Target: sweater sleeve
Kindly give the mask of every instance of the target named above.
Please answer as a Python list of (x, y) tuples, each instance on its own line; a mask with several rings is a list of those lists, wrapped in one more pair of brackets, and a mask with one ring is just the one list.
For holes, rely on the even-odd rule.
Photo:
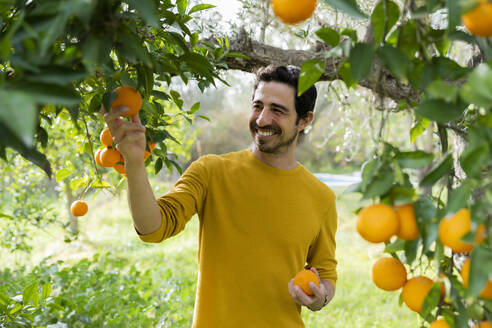
[(158, 230), (152, 233), (144, 235), (139, 234), (139, 238), (145, 242), (152, 242), (157, 243), (175, 235), (182, 231), (187, 223), (195, 213), (201, 213), (206, 194), (208, 178), (208, 174), (204, 164), (205, 158), (201, 158), (191, 164), (174, 186), (168, 193), (158, 198), (157, 201), (161, 211), (162, 217), (162, 223)]
[(335, 253), (336, 246), (335, 235), (337, 227), (337, 214), (336, 207), (335, 196), (333, 193), (328, 204), (328, 209), (325, 215), (322, 219), (322, 221), (319, 234), (310, 249), (308, 253), (307, 263), (309, 267), (315, 267), (320, 275), (320, 279), (324, 280), (328, 280), (333, 283), (333, 286), (336, 286), (337, 275)]

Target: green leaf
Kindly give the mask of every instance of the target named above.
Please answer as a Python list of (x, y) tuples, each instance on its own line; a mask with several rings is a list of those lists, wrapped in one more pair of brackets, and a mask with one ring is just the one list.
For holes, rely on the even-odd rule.
[(424, 167), (432, 162), (434, 155), (431, 153), (429, 153), (419, 150), (415, 151), (409, 152), (399, 152), (396, 156), (400, 165), (404, 168), (418, 169)]
[(196, 104), (195, 102), (189, 111), (190, 114), (193, 114), (200, 110), (200, 102), (196, 102)]
[(461, 23), (461, 15), (462, 13), (461, 4), (466, 2), (458, 1), (453, 1), (450, 0), (446, 1), (447, 6), (448, 20), (448, 32), (452, 32), (456, 30), (456, 27), (460, 25)]
[(318, 29), (315, 33), (319, 38), (329, 45), (333, 47), (337, 46), (339, 44), (340, 40), (340, 36), (338, 32), (334, 29), (330, 27), (323, 27), (325, 28)]
[(404, 244), (405, 258), (405, 262), (410, 265), (415, 261), (417, 254), (418, 248), (420, 243), (420, 239), (416, 238), (418, 239), (407, 241), (406, 240)]
[(466, 207), (471, 196), (471, 188), (467, 185), (463, 184), (455, 189), (453, 189), (449, 195), (449, 198), (447, 204), (446, 213), (454, 214), (459, 210)]
[(458, 87), (445, 82), (440, 80), (435, 80), (428, 85), (426, 89), (427, 95), (432, 99), (441, 99), (448, 103), (452, 103), (456, 102), (459, 92)]
[[(375, 44), (380, 44), (383, 40), (384, 31), (386, 25), (386, 32), (387, 34), (396, 23), (400, 15), (400, 10), (397, 4), (392, 1), (381, 0), (376, 6), (371, 16), (371, 22), (374, 28), (374, 40)], [(387, 2), (387, 8), (385, 11), (385, 5)], [(387, 22), (386, 19), (386, 10), (387, 12)]]
[(455, 120), (461, 117), (464, 111), (465, 107), (462, 105), (455, 105), (457, 104), (447, 102), (441, 99), (428, 99), (421, 102), (415, 110), (415, 112), (419, 115), (440, 123), (444, 123), (446, 122)]
[(72, 171), (66, 168), (61, 168), (63, 169), (58, 170), (56, 174), (56, 180), (58, 183), (62, 181), (68, 176), (72, 173)]
[(469, 77), (467, 82), (462, 86), (460, 94), (463, 99), (470, 103), (473, 103), (484, 108), (488, 109), (492, 107), (492, 67), (490, 64), (482, 63), (473, 70)]
[(35, 298), (35, 294), (37, 294), (38, 284), (37, 280), (36, 282), (32, 283), (26, 287), (25, 288), (23, 291), (22, 296), (23, 296), (22, 301), (23, 305), (25, 306), (31, 302)]
[(350, 185), (343, 191), (343, 194), (351, 193), (356, 192), (362, 192), (362, 184), (361, 182), (357, 182)]
[(120, 41), (119, 52), (128, 62), (133, 64), (137, 64), (141, 63), (151, 68), (153, 65), (151, 57), (147, 50), (142, 44), (142, 40), (129, 29), (125, 27), (119, 35)]
[(15, 134), (28, 148), (34, 144), (34, 136), (36, 129), (38, 112), (36, 108), (34, 98), (27, 93), (23, 92), (0, 89), (0, 99), (2, 99), (2, 107), (0, 110), (0, 119), (13, 134)]
[(111, 188), (112, 186), (111, 184), (105, 181), (102, 181), (98, 179), (91, 184), (91, 188)]
[(413, 143), (417, 137), (421, 135), (426, 129), (429, 125), (431, 121), (427, 119), (417, 115), (416, 121), (410, 130), (410, 143)]
[(350, 64), (348, 61), (345, 61), (341, 62), (338, 69), (338, 73), (348, 88), (355, 87), (356, 85), (352, 77)]
[(156, 2), (153, 0), (125, 0), (129, 5), (137, 10), (140, 14), (146, 23), (146, 24), (151, 26), (155, 28), (159, 28), (159, 19), (157, 14), (158, 12)]
[(324, 0), (324, 2), (333, 8), (341, 11), (342, 12), (347, 14), (355, 18), (363, 19), (367, 18), (367, 15), (361, 10), (359, 6), (355, 0)]
[(467, 294), (475, 297), (479, 295), (488, 282), (490, 278), (489, 276), (492, 271), (492, 252), (484, 246), (480, 245), (473, 249), (471, 256), (471, 261), (470, 266), (468, 287)]
[(392, 187), (389, 193), (390, 200), (391, 198), (393, 202), (396, 206), (397, 205), (405, 204), (413, 202), (415, 195), (416, 194), (414, 189), (412, 188), (400, 187)]
[(88, 180), (88, 176), (80, 178), (75, 178), (71, 180), (69, 185), (72, 190), (76, 190), (80, 188), (85, 186)]
[(42, 289), (42, 298), (43, 300), (47, 299), (50, 295), (51, 293), (52, 287), (50, 282), (46, 282), (43, 286)]
[(362, 185), (363, 199), (368, 199), (383, 195), (387, 193), (391, 188), (393, 184), (394, 178), (394, 174), (391, 167), (384, 162), (377, 160), (373, 160), (364, 165), (362, 172)]
[(184, 15), (186, 13), (186, 9), (188, 5), (188, 1), (186, 0), (177, 0), (177, 6), (179, 14)]
[(453, 167), (453, 161), (452, 154), (447, 154), (441, 161), (434, 166), (428, 174), (424, 177), (420, 183), (420, 186), (429, 186), (434, 185), (438, 181), (444, 176), (450, 173)]
[(400, 50), (399, 48), (395, 48), (389, 45), (384, 45), (378, 49), (377, 53), (379, 57), (391, 72), (401, 79), (405, 81), (407, 80), (407, 73), (409, 70), (411, 63), (405, 53)]
[(404, 250), (405, 242), (404, 240), (400, 239), (396, 239), (394, 242), (386, 244), (384, 249), (383, 252), (388, 253), (396, 253), (396, 252)]
[(33, 75), (26, 75), (25, 77), (28, 81), (45, 83), (64, 86), (80, 81), (89, 75), (88, 73), (82, 70), (74, 70), (70, 67), (64, 66), (51, 66), (47, 67), (44, 67), (40, 73)]
[(65, 31), (65, 26), (69, 18), (70, 12), (66, 10), (63, 10), (55, 16), (49, 21), (48, 26), (41, 41), (40, 46), (40, 55), (43, 56), (48, 52), (48, 48), (52, 47), (57, 38), (61, 36)]
[(325, 68), (325, 62), (321, 60), (314, 59), (304, 62), (301, 68), (299, 80), (298, 85), (298, 97), (307, 90), (317, 82), (320, 78), (324, 72)]
[(83, 44), (81, 49), (83, 61), (88, 71), (93, 74), (97, 65), (103, 64), (110, 59), (110, 53), (112, 45), (112, 41), (111, 36), (107, 34), (95, 33), (90, 33)]
[(17, 91), (28, 95), (34, 99), (39, 104), (47, 104), (63, 106), (74, 106), (79, 104), (80, 100), (78, 95), (71, 86), (63, 86), (45, 83), (23, 82), (12, 86), (8, 92)]
[(350, 54), (349, 60), (351, 72), (352, 77), (355, 83), (360, 80), (370, 75), (375, 53), (374, 48), (372, 44), (364, 43), (357, 43), (351, 51)]
[(491, 157), (490, 149), (486, 142), (483, 142), (477, 145), (470, 145), (464, 150), (459, 159), (462, 169), (464, 170), (468, 177), (475, 177), (479, 178), (481, 176), (483, 167)]
[(192, 13), (208, 9), (213, 8), (217, 7), (216, 6), (209, 4), (198, 4), (191, 8), (189, 12), (188, 11), (188, 15), (191, 15)]
[(440, 286), (437, 282), (433, 284), (433, 285), (429, 292), (426, 296), (422, 305), (421, 315), (424, 319), (425, 318), (436, 308), (439, 303), (440, 299), (440, 294), (441, 288)]

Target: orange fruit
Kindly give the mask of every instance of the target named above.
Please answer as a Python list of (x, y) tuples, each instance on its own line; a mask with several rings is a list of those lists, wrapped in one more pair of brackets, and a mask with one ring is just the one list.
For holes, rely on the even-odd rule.
[(100, 158), (100, 154), (102, 150), (103, 149), (98, 149), (95, 154), (94, 156), (96, 164), (100, 166), (103, 166)]
[[(461, 276), (463, 280), (463, 284), (466, 289), (468, 286), (469, 275), (471, 259), (467, 258), (463, 264), (461, 271)], [(489, 299), (492, 299), (492, 280), (489, 280), (479, 295), (481, 297)]]
[(457, 253), (461, 253), (470, 252), (473, 248), (472, 244), (460, 241), (461, 238), (466, 234), (471, 231), (471, 226), (470, 213), (468, 209), (464, 208), (461, 209), (451, 217), (446, 217), (442, 219), (439, 225), (438, 234), (440, 240), (443, 245), (447, 246)]
[(474, 325), (474, 328), (492, 328), (492, 323), (489, 321), (482, 321), (481, 320), (480, 325), (478, 323)]
[(395, 206), (395, 210), (399, 219), (399, 229), (397, 233), (397, 237), (404, 240), (412, 240), (416, 239), (419, 235), (419, 231), (417, 225), (415, 217), (414, 208), (413, 204), (409, 203), (411, 204), (406, 204), (398, 206)]
[(120, 152), (120, 158), (118, 162), (113, 166), (116, 171), (125, 176), (126, 176), (126, 172), (125, 168), (124, 159), (123, 155)]
[(484, 37), (488, 37), (492, 36), (492, 4), (487, 0), (478, 0), (479, 4), (472, 10), (462, 15), (462, 21), (471, 34), (478, 36)]
[(119, 161), (120, 157), (121, 154), (117, 150), (110, 147), (103, 149), (100, 154), (100, 160), (102, 164), (102, 166), (107, 167), (112, 167)]
[(124, 166), (124, 164), (120, 164), (118, 163), (113, 166), (116, 171), (125, 176), (126, 176), (125, 164)]
[(77, 217), (82, 216), (84, 216), (88, 211), (88, 206), (84, 201), (78, 200), (76, 201), (74, 201), (71, 205), (71, 211), (72, 215)]
[(112, 147), (113, 143), (113, 138), (110, 132), (109, 128), (105, 128), (101, 133), (100, 136), (100, 140), (101, 144), (107, 147)]
[(372, 279), (376, 286), (384, 290), (389, 291), (394, 291), (400, 289), (404, 285), (407, 280), (407, 272), (405, 267), (402, 262), (392, 257), (386, 257), (378, 260), (373, 264), (372, 269)]
[(413, 311), (420, 313), (421, 311), (424, 300), (431, 289), (434, 283), (432, 280), (427, 277), (423, 276), (418, 276), (408, 280), (402, 289), (402, 294), (401, 294), (403, 302)]
[(477, 228), (475, 237), (475, 241), (477, 244), (481, 244), (485, 238), (485, 232), (486, 228), (485, 224), (480, 224)]
[(431, 323), (432, 324), (428, 327), (431, 328), (450, 328), (449, 324), (444, 320), (446, 319), (439, 319)]
[(374, 204), (364, 208), (359, 212), (356, 227), (359, 234), (366, 240), (373, 243), (376, 243), (388, 241), (391, 237), (397, 233), (399, 228), (399, 222), (397, 214), (390, 206), (383, 204)]
[(118, 95), (112, 104), (111, 109), (115, 107), (122, 106), (127, 106), (131, 109), (122, 115), (126, 117), (136, 115), (140, 109), (142, 105), (142, 98), (138, 90), (131, 86), (126, 85), (117, 88), (114, 90)]
[(301, 22), (311, 17), (315, 9), (317, 0), (271, 0), (271, 2), (274, 14), (284, 23), (293, 25)]
[(313, 293), (309, 286), (309, 282), (314, 282), (318, 287), (319, 285), (319, 280), (315, 273), (310, 270), (304, 269), (297, 273), (295, 277), (294, 278), (294, 284), (298, 286), (308, 295), (313, 295)]

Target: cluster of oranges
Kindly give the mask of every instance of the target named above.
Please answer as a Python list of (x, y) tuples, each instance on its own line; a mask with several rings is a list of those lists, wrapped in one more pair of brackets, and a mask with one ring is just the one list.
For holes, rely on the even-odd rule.
[[(116, 171), (125, 176), (126, 174), (124, 159), (122, 155), (114, 146), (114, 142), (110, 130), (106, 127), (100, 134), (99, 138), (103, 148), (98, 149), (95, 154), (94, 157), (96, 164), (103, 167), (113, 167)], [(111, 105), (111, 109), (121, 106), (125, 106), (129, 107), (129, 111), (121, 115), (126, 117), (130, 116), (137, 115), (142, 105), (142, 98), (140, 93), (132, 86), (125, 85), (115, 89), (117, 96)], [(88, 212), (88, 207), (86, 203), (80, 200), (78, 200), (72, 203), (71, 208), (72, 215), (79, 217), (84, 215)], [(145, 150), (144, 159), (147, 159), (157, 144), (149, 142), (147, 143), (149, 151)]]
[[(412, 202), (408, 204), (392, 207), (385, 204), (373, 204), (362, 209), (358, 215), (356, 228), (361, 237), (372, 243), (388, 242), (394, 236), (404, 240), (414, 240), (420, 236)], [(387, 291), (394, 291), (402, 288), (402, 300), (411, 310), (420, 313), (425, 299), (435, 282), (427, 277), (421, 275), (408, 279), (406, 269), (403, 263), (394, 257), (386, 257), (378, 260), (372, 265), (372, 279), (376, 286)], [(443, 218), (440, 223), (438, 233), (441, 243), (459, 253), (470, 252), (473, 248), (473, 244), (461, 241), (462, 237), (471, 231), (471, 223), (469, 209), (462, 209), (453, 215)], [(475, 231), (475, 242), (478, 244), (482, 242), (485, 236), (485, 225), (481, 224)], [(470, 258), (468, 258), (463, 266), (461, 273), (464, 287), (467, 287)], [(479, 296), (492, 300), (492, 281), (489, 282)], [(445, 289), (442, 281), (437, 281), (441, 288), (441, 297), (444, 297)], [(438, 324), (448, 324), (440, 318), (433, 327), (445, 327)]]

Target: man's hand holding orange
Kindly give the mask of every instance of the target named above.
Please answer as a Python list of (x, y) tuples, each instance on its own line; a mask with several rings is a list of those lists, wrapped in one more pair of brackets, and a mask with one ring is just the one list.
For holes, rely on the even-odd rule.
[(309, 269), (315, 274), (317, 278), (318, 284), (314, 282), (315, 280), (308, 283), (309, 288), (313, 295), (308, 295), (309, 289), (307, 294), (299, 285), (294, 284), (294, 278), (289, 281), (288, 285), (289, 293), (296, 303), (307, 307), (313, 311), (317, 311), (321, 309), (325, 304), (326, 296), (328, 292), (325, 287), (323, 283), (319, 283), (320, 279), (317, 270), (313, 267)]
[(104, 115), (104, 119), (110, 131), (117, 149), (123, 155), (126, 165), (144, 165), (144, 159), (146, 147), (145, 128), (142, 124), (138, 115), (138, 114), (130, 116), (130, 122), (121, 117), (130, 109), (126, 106), (113, 107), (110, 112), (106, 112), (103, 107), (100, 112)]

